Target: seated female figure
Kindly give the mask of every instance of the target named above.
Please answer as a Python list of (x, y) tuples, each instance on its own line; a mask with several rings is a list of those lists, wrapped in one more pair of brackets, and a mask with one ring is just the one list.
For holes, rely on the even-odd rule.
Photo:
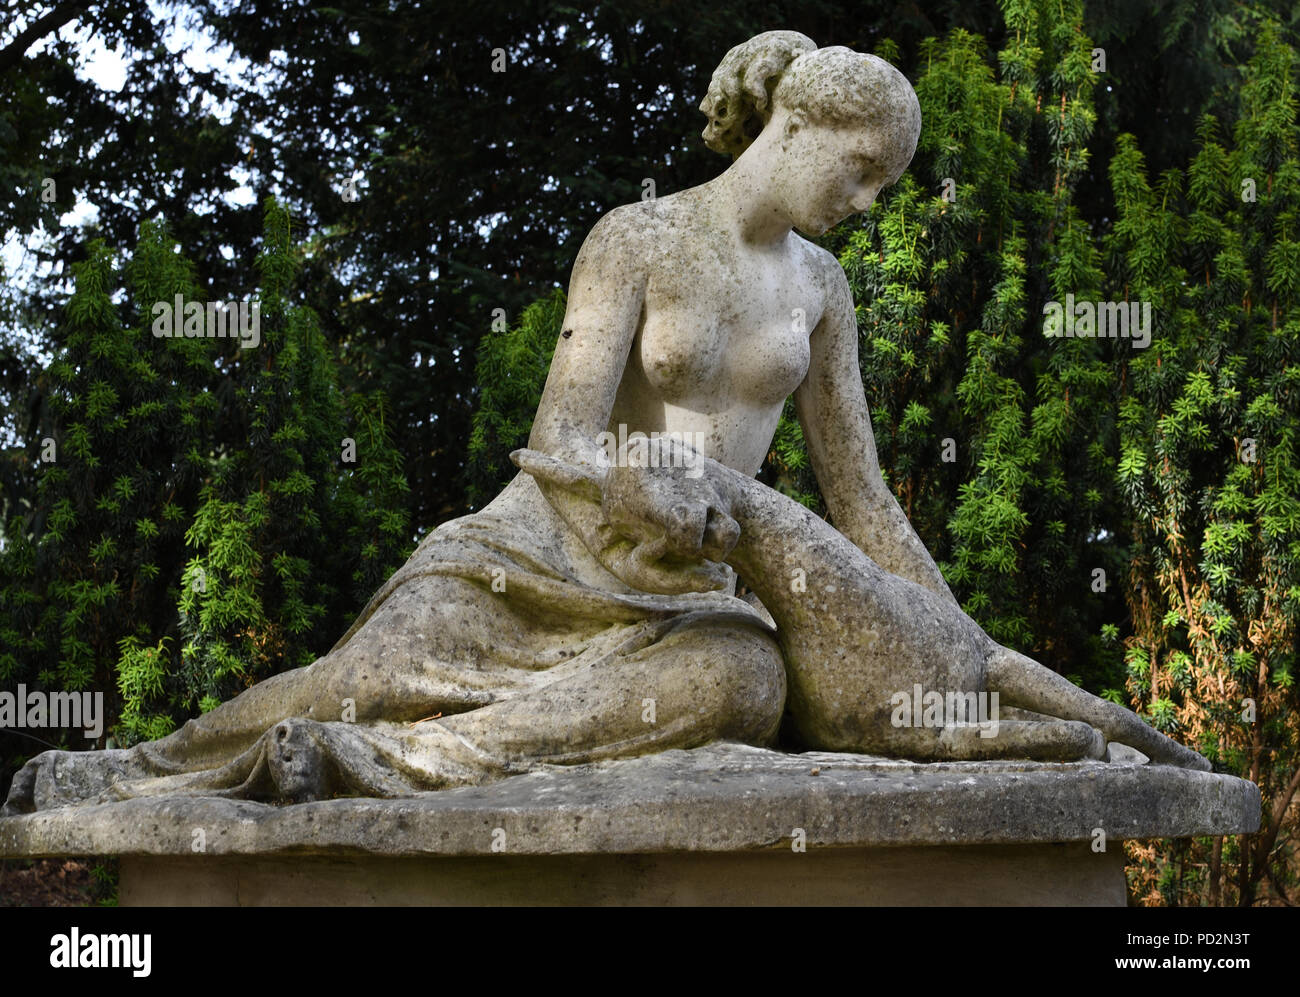
[[(767, 32), (727, 53), (702, 104), (709, 146), (736, 158), (717, 179), (681, 193), (617, 208), (593, 227), (574, 264), (564, 325), (520, 473), (487, 508), (434, 529), (331, 652), (309, 667), (274, 676), (162, 739), (125, 750), (40, 755), (17, 774), (5, 813), (136, 795), (193, 793), (303, 800), (340, 792), (387, 796), (485, 781), (534, 766), (626, 757), (728, 739), (771, 746), (782, 723), (806, 746), (926, 759), (1102, 757), (1107, 739), (1120, 740), (1163, 762), (1208, 769), (1205, 759), (1147, 727), (1131, 712), (1086, 693), (1033, 660), (999, 646), (963, 613), (881, 477), (859, 368), (854, 306), (844, 273), (832, 256), (795, 233), (817, 235), (870, 204), (910, 163), (921, 125), (916, 96), (903, 76), (880, 59), (836, 47), (820, 49), (797, 32)], [(791, 392), (833, 526), (755, 480)], [(897, 723), (896, 698), (919, 685), (948, 702), (995, 691), (1014, 716), (995, 725)], [(607, 452), (600, 436), (653, 434), (678, 441)], [(737, 571), (758, 599), (736, 598)]]

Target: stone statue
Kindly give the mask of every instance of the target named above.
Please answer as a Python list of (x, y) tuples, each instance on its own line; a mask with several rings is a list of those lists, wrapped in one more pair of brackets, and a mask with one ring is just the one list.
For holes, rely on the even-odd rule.
[[(80, 802), (169, 793), (302, 801), (337, 794), (388, 797), (488, 781), (539, 766), (622, 758), (728, 740), (771, 747), (784, 720), (794, 740), (808, 747), (928, 760), (1011, 758), (1062, 761), (1105, 757), (1107, 741), (1120, 741), (1159, 762), (1206, 770), (1206, 759), (1147, 727), (1134, 713), (1086, 693), (1037, 662), (998, 645), (964, 614), (880, 475), (860, 372), (854, 306), (844, 273), (832, 256), (794, 233), (817, 235), (870, 204), (910, 164), (921, 125), (918, 102), (907, 80), (887, 62), (840, 47), (820, 48), (799, 33), (774, 30), (729, 51), (702, 101), (708, 146), (735, 159), (720, 176), (697, 188), (612, 210), (592, 228), (573, 267), (566, 318), (527, 449), (512, 455), (522, 470), (487, 507), (433, 530), (332, 650), (312, 665), (272, 677), (158, 741), (99, 753), (45, 752), (17, 773), (4, 813), (15, 814)], [(791, 391), (833, 526), (755, 479)], [(971, 723), (972, 710), (942, 723), (900, 722), (898, 704), (915, 690), (959, 706), (995, 692), (1006, 709), (997, 724)], [(738, 574), (754, 595), (735, 596)]]

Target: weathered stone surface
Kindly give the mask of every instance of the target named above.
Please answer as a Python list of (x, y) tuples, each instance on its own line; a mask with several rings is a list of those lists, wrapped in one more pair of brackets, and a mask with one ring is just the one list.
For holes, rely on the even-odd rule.
[[(1077, 840), (1082, 828), (1121, 824), (1119, 769), (1104, 777), (1105, 813), (1090, 812), (1086, 768), (1013, 776), (995, 768), (969, 785), (937, 768), (917, 777), (922, 790), (975, 811), (914, 804), (902, 770), (869, 768), (840, 788), (837, 775), (799, 793), (787, 781), (803, 759), (725, 779), (729, 798), (698, 792), (679, 807), (664, 786), (714, 786), (699, 756), (512, 779), (530, 769), (647, 755), (724, 740), (770, 747), (787, 718), (798, 743), (820, 749), (932, 761), (1022, 758), (1065, 763), (1104, 757), (1109, 741), (1132, 745), (1154, 761), (1205, 771), (1211, 763), (1120, 707), (1077, 688), (1050, 668), (997, 644), (963, 611), (881, 475), (859, 365), (855, 304), (844, 272), (832, 255), (808, 240), (869, 205), (908, 168), (922, 127), (919, 103), (905, 76), (881, 59), (790, 32), (764, 32), (726, 54), (705, 96), (706, 142), (735, 161), (707, 184), (615, 208), (591, 230), (573, 266), (566, 314), (519, 474), (484, 510), (435, 528), (327, 656), (264, 681), (157, 741), (109, 752), (45, 752), (16, 774), (3, 813), (51, 812), (47, 823), (6, 824), (114, 839), (129, 829), (97, 814), (131, 815), (170, 835), (186, 821), (246, 813), (217, 802), (173, 802), (93, 810), (121, 798), (215, 796), (307, 802), (341, 795), (400, 799), (420, 791), (489, 784), (481, 793), (385, 805), (348, 801), (224, 822), (219, 837), (263, 833), (286, 848), (309, 848), (308, 821), (324, 821), (330, 849), (356, 826), (384, 841), (382, 817), (448, 823), (437, 838), (472, 852), (471, 831), (493, 808), (534, 807), (538, 852), (569, 849), (559, 826), (572, 817), (579, 837), (614, 820), (603, 848), (663, 850), (735, 833), (737, 848), (758, 847), (803, 813), (846, 841), (897, 843), (950, 833), (934, 814), (979, 836), (993, 834), (1003, 791), (1026, 808), (1004, 817), (1020, 841)], [(831, 522), (756, 480), (791, 395)], [(1060, 779), (1080, 796), (1029, 795), (1019, 780)], [(1135, 791), (1128, 800), (1144, 833), (1166, 833), (1143, 819), (1157, 804)], [(552, 811), (513, 795), (549, 793), (561, 800)], [(762, 607), (734, 595), (742, 577)], [(944, 708), (936, 721), (920, 704), (931, 696)], [(1174, 777), (1150, 769), (1133, 787)], [(60, 813), (70, 803), (93, 808), (74, 819)], [(999, 701), (1032, 715), (999, 717)], [(759, 813), (768, 791), (786, 802)]]
[(917, 763), (825, 752), (790, 755), (729, 742), (699, 749), (572, 767), (551, 767), (482, 787), (467, 787), (390, 800), (351, 798), (281, 806), (218, 798), (166, 797), (59, 809), (0, 820), (0, 857), (94, 854), (194, 856), (195, 831), (201, 828), (206, 856), (457, 856), (699, 852), (789, 851), (797, 828), (804, 829), (808, 850), (829, 847), (981, 845), (1092, 841), (1099, 827), (1109, 840), (1252, 832), (1258, 828), (1260, 799), (1256, 786), (1239, 778), (1160, 765), (1088, 761), (1072, 763), (988, 762)]

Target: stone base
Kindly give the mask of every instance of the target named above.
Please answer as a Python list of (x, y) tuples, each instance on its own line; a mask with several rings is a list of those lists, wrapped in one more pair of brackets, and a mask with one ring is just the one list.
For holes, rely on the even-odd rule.
[(486, 785), (391, 799), (344, 798), (287, 806), (211, 797), (169, 796), (77, 806), (0, 819), (0, 857), (122, 855), (121, 902), (131, 904), (891, 904), (1123, 904), (1123, 840), (1249, 833), (1259, 829), (1260, 797), (1256, 785), (1236, 777), (1123, 760), (1055, 764), (1013, 761), (920, 763), (827, 752), (787, 754), (727, 742), (697, 749), (570, 767), (553, 766)]
[(1126, 893), (1122, 847), (1095, 854), (1086, 843), (1052, 845), (833, 849), (796, 852), (527, 856), (440, 858), (298, 858), (129, 856), (121, 861), (120, 904), (130, 906), (356, 906), (575, 905), (600, 906), (770, 905), (999, 906), (1124, 906)]

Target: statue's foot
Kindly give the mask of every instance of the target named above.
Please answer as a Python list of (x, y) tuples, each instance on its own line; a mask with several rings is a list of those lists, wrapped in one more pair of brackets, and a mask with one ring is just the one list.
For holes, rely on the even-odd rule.
[(286, 802), (297, 803), (323, 799), (330, 795), (326, 753), (315, 738), (312, 721), (290, 718), (279, 723), (271, 731), (266, 750), (268, 767), (279, 794)]
[(113, 786), (122, 781), (152, 774), (139, 760), (132, 749), (110, 749), (99, 751), (70, 751), (51, 749), (29, 759), (13, 778), (5, 804), (0, 810), (0, 817), (14, 816), (92, 801), (101, 801), (113, 792)]
[(5, 803), (0, 809), (0, 818), (35, 812), (35, 791), (37, 771), (37, 763), (42, 756), (37, 756), (23, 765), (14, 776)]

